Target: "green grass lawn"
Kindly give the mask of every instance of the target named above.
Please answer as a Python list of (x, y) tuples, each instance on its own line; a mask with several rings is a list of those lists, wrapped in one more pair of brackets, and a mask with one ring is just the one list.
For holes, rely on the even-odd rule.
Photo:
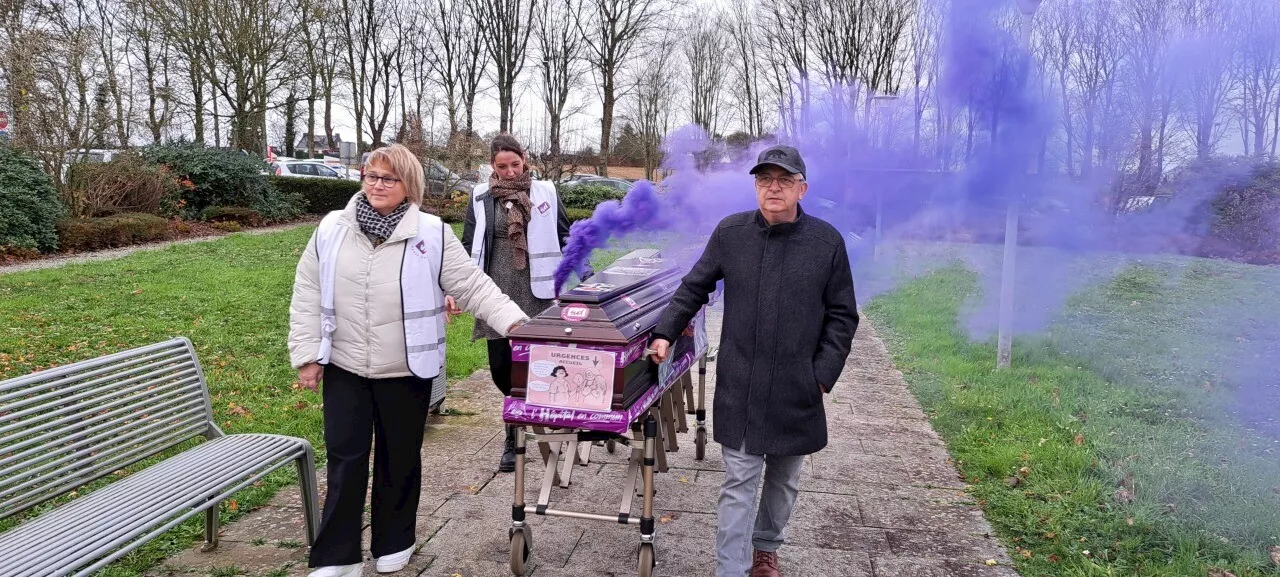
[(1262, 335), (1279, 323), (1274, 269), (1195, 259), (1166, 258), (1129, 266), (1117, 277), (1076, 296), (1044, 335), (1016, 339), (1012, 370), (994, 372), (994, 342), (974, 342), (959, 328), (960, 314), (981, 289), (978, 277), (963, 264), (922, 266), (896, 290), (872, 300), (866, 308), (960, 468), (1023, 575), (1101, 575), (1204, 576), (1224, 568), (1239, 576), (1277, 574), (1266, 552), (1280, 543), (1280, 462), (1275, 441), (1254, 434), (1223, 416), (1231, 403), (1231, 380), (1218, 373), (1217, 387), (1204, 385), (1243, 335)]
[[(182, 335), (190, 338), (196, 347), (210, 385), (213, 409), (219, 425), (228, 433), (269, 432), (304, 437), (315, 445), (319, 459), (323, 459), (321, 395), (295, 386), (296, 372), (290, 367), (286, 347), (288, 312), (295, 267), (314, 227), (307, 227), (263, 235), (235, 235), (214, 241), (174, 246), (108, 261), (72, 265), (46, 270), (0, 275), (0, 380)], [(202, 531), (197, 518), (143, 547), (104, 572), (114, 576), (135, 575), (189, 545)], [(450, 379), (463, 378), (488, 364), (484, 342), (471, 342), (472, 318), (468, 314), (449, 325), (447, 371)], [(224, 505), (224, 521), (266, 503), (276, 490), (295, 481), (291, 470), (273, 476)], [(595, 252), (592, 261), (598, 271), (623, 253), (622, 245), (615, 243), (615, 249)], [(0, 530), (12, 526), (15, 521), (0, 522)]]

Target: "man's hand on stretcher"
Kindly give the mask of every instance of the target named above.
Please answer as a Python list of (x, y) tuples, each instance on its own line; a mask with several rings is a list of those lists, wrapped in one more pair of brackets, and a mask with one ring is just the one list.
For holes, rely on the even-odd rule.
[(650, 346), (646, 351), (649, 355), (651, 360), (655, 363), (660, 364), (665, 361), (669, 353), (669, 348), (670, 344), (666, 339), (658, 338), (653, 340)]

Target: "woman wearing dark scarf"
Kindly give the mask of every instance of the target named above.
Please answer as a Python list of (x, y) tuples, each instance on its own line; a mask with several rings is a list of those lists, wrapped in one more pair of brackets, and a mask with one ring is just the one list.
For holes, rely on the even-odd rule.
[(406, 147), (394, 145), (373, 151), (363, 174), (363, 190), (352, 197), (345, 210), (330, 212), (317, 228), (298, 264), (290, 312), (289, 351), (302, 386), (314, 390), (323, 379), (323, 409), (328, 485), (319, 532), (310, 553), (311, 577), (348, 577), (362, 574), (361, 536), (372, 439), (374, 443), (370, 549), (380, 573), (404, 569), (416, 548), (416, 520), (421, 481), (421, 451), (432, 381), (443, 369), (445, 358), (445, 295), (505, 334), (528, 318), (471, 260), (450, 227), (437, 217), (420, 211), (424, 186), (422, 164)]
[[(488, 183), (476, 186), (468, 207), (462, 240), (473, 260), (530, 318), (548, 308), (555, 297), (553, 275), (562, 258), (561, 252), (569, 234), (569, 220), (553, 182), (532, 180), (524, 147), (514, 137), (504, 133), (495, 137), (491, 144), (491, 166), (493, 170)], [(489, 364), (495, 384), (504, 395), (510, 395), (511, 348), (508, 339), (483, 321), (477, 318), (472, 339), (487, 339)], [(515, 468), (514, 429), (507, 425), (505, 443), (498, 471), (511, 472)]]

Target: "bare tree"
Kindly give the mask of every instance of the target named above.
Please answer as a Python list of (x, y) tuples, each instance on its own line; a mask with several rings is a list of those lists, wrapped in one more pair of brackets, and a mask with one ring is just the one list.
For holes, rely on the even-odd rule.
[(815, 54), (822, 67), (822, 72), (828, 88), (832, 94), (837, 120), (858, 106), (862, 86), (858, 83), (868, 75), (865, 70), (868, 60), (867, 52), (872, 48), (871, 0), (831, 0), (813, 3), (814, 9), (812, 32)]
[(117, 52), (122, 48), (127, 49), (128, 37), (121, 33), (118, 25), (123, 6), (112, 0), (95, 0), (93, 8), (95, 13), (97, 44), (103, 66), (102, 72), (105, 76), (104, 91), (111, 98), (116, 142), (118, 146), (127, 148), (129, 144), (129, 128), (132, 104), (131, 94), (127, 87), (122, 85), (119, 72), (125, 60)]
[(1280, 7), (1270, 0), (1240, 0), (1233, 27), (1239, 40), (1236, 68), (1236, 80), (1241, 99), (1240, 113), (1245, 149), (1259, 158), (1267, 154), (1275, 155), (1280, 116), (1276, 108), (1280, 98)]
[[(459, 89), (463, 111), (463, 127), (467, 141), (476, 137), (474, 126), (474, 109), (479, 86), (488, 67), (487, 53), (479, 29), (486, 25), (477, 18), (477, 10), (467, 9), (463, 29), (459, 31), (462, 37), (459, 67)], [(468, 144), (465, 148), (469, 151), (472, 147)], [(477, 0), (466, 0), (472, 2)]]
[(633, 96), (630, 100), (630, 116), (639, 134), (645, 171), (645, 179), (654, 180), (654, 171), (660, 161), (660, 148), (663, 136), (669, 131), (675, 95), (675, 75), (671, 73), (669, 53), (664, 50), (658, 50), (648, 66), (640, 72)]
[(587, 58), (599, 79), (602, 104), (601, 131), (598, 174), (607, 176), (615, 105), (623, 91), (619, 89), (619, 76), (643, 39), (658, 23), (667, 10), (663, 0), (584, 0), (587, 4), (588, 19), (580, 25), (586, 45)]
[(760, 15), (760, 28), (768, 46), (771, 87), (777, 99), (784, 128), (793, 133), (809, 125), (808, 116), (812, 102), (811, 57), (814, 51), (810, 37), (810, 29), (818, 19), (814, 9), (815, 0), (781, 0), (766, 4)]
[(394, 93), (392, 79), (395, 56), (400, 49), (402, 34), (393, 14), (398, 14), (399, 7), (390, 0), (338, 0), (338, 10), (336, 17), (343, 22), (343, 33), (340, 39), (344, 61), (343, 74), (348, 83), (356, 125), (354, 138), (358, 149), (364, 149), (364, 136), (369, 135), (373, 148), (382, 145)]
[(444, 93), (444, 99), (449, 121), (449, 141), (460, 131), (459, 115), (461, 107), (462, 73), (462, 61), (468, 45), (475, 40), (466, 38), (470, 20), (466, 13), (464, 0), (436, 0), (423, 11), (429, 12), (424, 17), (431, 39), (426, 45), (428, 64), (435, 79)]
[(1207, 159), (1213, 154), (1222, 135), (1217, 129), (1220, 115), (1227, 104), (1231, 86), (1231, 67), (1234, 45), (1222, 40), (1230, 35), (1228, 7), (1224, 0), (1185, 0), (1182, 10), (1183, 21), (1178, 58), (1185, 65), (1179, 79), (1183, 113), (1188, 131), (1194, 142), (1198, 159)]
[(736, 99), (748, 134), (759, 135), (764, 133), (764, 115), (760, 83), (761, 65), (759, 50), (760, 35), (755, 24), (757, 16), (755, 2), (750, 2), (735, 9), (721, 13), (719, 19), (725, 29), (730, 52), (728, 62), (734, 74), (732, 94), (736, 95)]
[(494, 77), (499, 104), (499, 132), (510, 132), (513, 103), (513, 91), (517, 80), (524, 66), (529, 37), (532, 29), (533, 16), (538, 10), (538, 0), (474, 0), (474, 9), (477, 13), (478, 28), (487, 52), (494, 64)]
[(1045, 57), (1047, 62), (1046, 73), (1051, 73), (1057, 89), (1064, 134), (1066, 141), (1064, 163), (1067, 176), (1075, 174), (1074, 154), (1076, 146), (1075, 140), (1077, 131), (1072, 106), (1070, 73), (1073, 60), (1077, 55), (1079, 49), (1081, 32), (1077, 20), (1081, 13), (1077, 4), (1065, 2), (1047, 4), (1041, 10), (1040, 22), (1042, 26), (1041, 40), (1038, 47)]
[(1129, 67), (1128, 79), (1133, 85), (1132, 97), (1137, 120), (1138, 140), (1137, 145), (1139, 190), (1144, 193), (1153, 191), (1162, 173), (1163, 134), (1167, 119), (1167, 103), (1173, 96), (1164, 90), (1169, 86), (1167, 60), (1171, 23), (1171, 13), (1166, 0), (1128, 0), (1125, 4), (1125, 20), (1127, 33), (1124, 39)]
[(542, 84), (541, 98), (548, 116), (549, 153), (553, 179), (559, 176), (562, 139), (562, 122), (572, 111), (566, 110), (573, 89), (579, 86), (584, 73), (582, 57), (583, 41), (579, 28), (583, 3), (577, 0), (549, 0), (544, 2), (536, 17), (538, 52), (538, 70)]
[(130, 39), (133, 73), (142, 77), (143, 97), (147, 105), (143, 123), (153, 143), (159, 143), (174, 119), (176, 105), (173, 82), (170, 78), (170, 69), (174, 56), (170, 37), (157, 23), (158, 19), (152, 15), (153, 3), (141, 0), (127, 0), (125, 6), (128, 15), (125, 22), (125, 33)]
[[(1078, 93), (1082, 134), (1081, 157), (1081, 176), (1088, 178), (1097, 164), (1108, 165), (1113, 162), (1112, 148), (1115, 140), (1109, 132), (1110, 119), (1115, 110), (1115, 90), (1121, 58), (1119, 46), (1119, 28), (1114, 0), (1097, 0), (1081, 8), (1079, 39), (1076, 55), (1072, 60), (1071, 78)], [(1098, 155), (1095, 163), (1095, 148)]]
[(726, 69), (725, 60), (729, 42), (724, 36), (724, 29), (719, 22), (702, 18), (694, 18), (694, 24), (685, 32), (686, 39), (683, 46), (689, 69), (690, 108), (693, 122), (703, 128), (710, 135), (714, 136), (717, 132), (720, 109), (720, 97)]

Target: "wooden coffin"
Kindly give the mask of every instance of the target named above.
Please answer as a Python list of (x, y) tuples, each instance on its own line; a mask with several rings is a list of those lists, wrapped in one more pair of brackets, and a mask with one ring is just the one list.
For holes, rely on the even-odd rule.
[(658, 382), (658, 367), (644, 354), (651, 332), (680, 282), (680, 271), (656, 250), (644, 249), (631, 252), (578, 286), (560, 295), (553, 305), (510, 334), (512, 349), (512, 396), (536, 405), (584, 410), (623, 410)]

